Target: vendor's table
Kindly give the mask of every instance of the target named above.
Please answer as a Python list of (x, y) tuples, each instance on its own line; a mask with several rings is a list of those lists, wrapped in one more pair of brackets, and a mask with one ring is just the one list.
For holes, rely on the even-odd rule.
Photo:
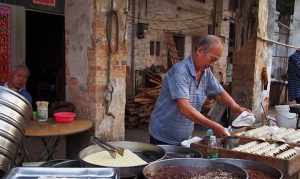
[[(45, 150), (41, 155), (40, 160), (43, 161), (47, 161), (53, 159), (53, 155), (58, 145), (61, 138), (67, 136), (67, 135), (71, 135), (83, 132), (89, 130), (93, 125), (92, 121), (91, 120), (83, 119), (76, 119), (73, 121), (69, 123), (56, 123), (54, 120), (50, 119), (46, 122), (30, 121), (25, 130), (25, 136), (28, 137), (35, 137), (41, 139), (42, 142), (45, 148)], [(28, 148), (24, 150), (26, 151), (24, 152), (28, 154)]]

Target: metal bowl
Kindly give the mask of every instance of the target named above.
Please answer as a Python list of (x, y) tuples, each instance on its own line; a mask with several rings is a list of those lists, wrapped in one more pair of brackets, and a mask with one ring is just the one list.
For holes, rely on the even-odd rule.
[[(160, 147), (155, 145), (137, 142), (121, 141), (116, 141), (114, 142), (107, 142), (110, 144), (114, 146), (120, 147), (131, 150), (133, 152), (143, 159), (145, 161), (149, 163), (158, 160), (162, 159), (165, 157), (165, 153), (163, 149)], [(147, 165), (137, 165), (139, 166), (121, 167), (114, 167), (119, 169), (121, 177), (127, 178), (130, 177), (137, 177), (142, 176), (142, 172), (143, 168)], [(103, 166), (90, 163), (87, 162), (83, 160), (86, 156), (90, 155), (97, 152), (106, 151), (100, 147), (96, 145), (92, 145), (87, 147), (80, 151), (79, 155), (79, 159), (86, 165), (90, 167), (103, 167)], [(106, 166), (104, 167), (108, 167), (110, 166)]]
[(22, 132), (16, 127), (13, 125), (4, 120), (3, 121), (0, 117), (0, 133), (4, 135), (12, 141), (16, 143), (17, 144), (22, 141), (23, 136)]
[(0, 154), (2, 154), (11, 159), (14, 159), (16, 155), (18, 147), (18, 145), (13, 142), (5, 137), (6, 136), (0, 135)]
[(249, 178), (246, 171), (234, 165), (221, 162), (212, 160), (196, 158), (177, 158), (171, 159), (162, 160), (151, 163), (144, 168), (143, 173), (145, 177), (150, 178), (180, 178), (184, 177), (189, 178), (196, 176), (201, 176), (208, 171), (216, 171), (219, 169), (223, 171), (232, 173), (240, 178), (245, 179)]
[(0, 86), (0, 99), (1, 103), (5, 104), (11, 107), (17, 111), (22, 114), (29, 120), (32, 118), (32, 107), (30, 102), (25, 98), (21, 95), (17, 93), (14, 91), (2, 86)]
[(54, 160), (51, 160), (46, 162), (39, 166), (42, 167), (47, 167), (64, 168), (79, 168), (84, 167), (84, 165), (81, 161), (77, 160), (58, 159)]
[(166, 159), (175, 158), (201, 158), (202, 156), (203, 155), (199, 152), (190, 148), (182, 147), (184, 146), (170, 145), (157, 145), (162, 148), (163, 148), (166, 154)]
[(0, 118), (3, 120), (5, 120), (10, 123), (16, 127), (21, 131), (24, 133), (25, 131), (26, 123), (26, 119), (18, 112), (8, 106), (1, 104), (1, 100), (0, 103)]
[(7, 172), (10, 168), (11, 164), (11, 160), (5, 156), (1, 154), (0, 155), (0, 176), (1, 178), (3, 174)]
[[(215, 161), (218, 161), (226, 163), (235, 165), (242, 168), (248, 172), (247, 170), (247, 169), (256, 170), (261, 172), (269, 176), (273, 179), (283, 179), (283, 173), (278, 169), (272, 167), (268, 165), (264, 164), (260, 162), (249, 160), (238, 159), (224, 158), (218, 158), (220, 159), (215, 159)], [(249, 179), (253, 179), (249, 177), (252, 176), (248, 173)]]

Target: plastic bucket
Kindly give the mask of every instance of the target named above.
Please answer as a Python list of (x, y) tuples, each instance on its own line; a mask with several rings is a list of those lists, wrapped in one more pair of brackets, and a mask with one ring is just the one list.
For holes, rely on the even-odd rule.
[(295, 130), (297, 123), (297, 115), (294, 113), (290, 113), (289, 116), (279, 115), (277, 117), (277, 123), (279, 127), (290, 128), (294, 128)]
[(289, 105), (276, 105), (275, 108), (276, 111), (289, 111), (290, 109)]

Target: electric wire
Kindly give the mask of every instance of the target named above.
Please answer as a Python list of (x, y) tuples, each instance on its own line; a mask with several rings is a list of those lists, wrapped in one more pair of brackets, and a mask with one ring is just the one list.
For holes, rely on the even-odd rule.
[(129, 18), (130, 20), (131, 18), (138, 19), (143, 21), (152, 22), (178, 22), (187, 21), (191, 21), (195, 20), (200, 19), (210, 18), (211, 17), (210, 15), (206, 15), (194, 17), (185, 18), (179, 19), (181, 18), (171, 18), (157, 19), (145, 18), (132, 16), (127, 14), (127, 15)]

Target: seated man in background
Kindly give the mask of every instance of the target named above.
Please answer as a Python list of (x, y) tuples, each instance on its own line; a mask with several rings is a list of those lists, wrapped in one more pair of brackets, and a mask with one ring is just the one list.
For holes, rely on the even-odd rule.
[(9, 79), (8, 80), (4, 85), (6, 87), (17, 92), (26, 98), (30, 103), (32, 102), (32, 98), (30, 94), (26, 89), (26, 85), (30, 72), (28, 68), (26, 66), (22, 65), (15, 68), (15, 70), (9, 75)]

